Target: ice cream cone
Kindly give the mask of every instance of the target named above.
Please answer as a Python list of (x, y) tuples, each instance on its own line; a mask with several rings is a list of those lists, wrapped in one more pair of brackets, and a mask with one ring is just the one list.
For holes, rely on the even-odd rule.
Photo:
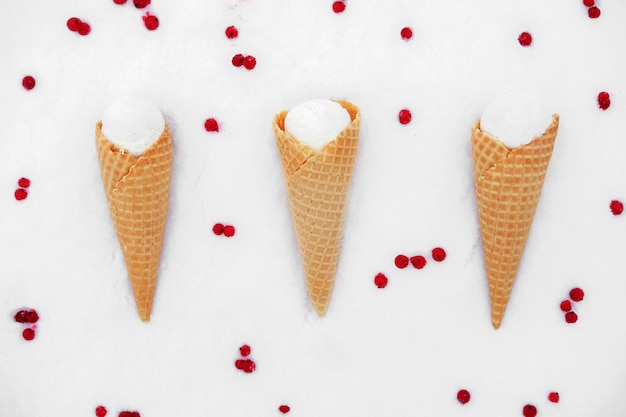
[(172, 145), (169, 131), (166, 125), (158, 140), (154, 143), (140, 156), (136, 157), (122, 151), (108, 140), (102, 132), (100, 121), (96, 127), (96, 137), (97, 149), (103, 183), (111, 214), (130, 278), (139, 315), (142, 321), (149, 321), (151, 313), (163, 240), (169, 192), (172, 157)]
[(477, 203), (490, 295), (492, 315), (492, 323), (495, 329), (499, 328), (508, 302), (541, 192), (557, 133), (560, 116), (554, 114), (551, 124), (542, 135), (535, 138), (530, 142), (512, 150), (503, 145), (498, 139), (481, 131), (479, 120), (472, 130), (472, 152)]
[(340, 134), (317, 151), (305, 144), (300, 142), (285, 131), (284, 124), (287, 110), (277, 114), (273, 121), (273, 125), (287, 186), (290, 208), (304, 267), (309, 295), (313, 306), (319, 316), (325, 316), (332, 290), (340, 251), (346, 202), (357, 148), (360, 123), (360, 113), (358, 107), (348, 102), (338, 101), (350, 114), (351, 121)]

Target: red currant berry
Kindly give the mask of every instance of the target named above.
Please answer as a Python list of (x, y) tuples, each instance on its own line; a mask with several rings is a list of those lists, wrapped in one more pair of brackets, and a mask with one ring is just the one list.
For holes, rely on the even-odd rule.
[(251, 70), (255, 68), (257, 61), (256, 63), (256, 59), (254, 56), (248, 55), (247, 57), (246, 55), (243, 61), (243, 65), (247, 70)]
[(26, 323), (27, 321), (28, 311), (26, 310), (21, 310), (17, 312), (14, 317), (14, 320), (19, 323)]
[(220, 223), (217, 223), (213, 226), (212, 230), (215, 235), (222, 235), (224, 231), (224, 225)]
[[(95, 413), (96, 417), (105, 417), (107, 413), (107, 409), (103, 406), (98, 406), (97, 408), (96, 406)], [(127, 0), (123, 0), (125, 1)]]
[(409, 263), (409, 258), (406, 256), (401, 254), (396, 256), (394, 262), (397, 268), (402, 269), (406, 268), (407, 267)]
[(566, 313), (565, 318), (566, 322), (570, 324), (576, 323), (578, 319), (578, 315), (575, 312), (571, 311)]
[(556, 403), (558, 403), (560, 399), (558, 392), (550, 392), (548, 396), (548, 400), (551, 402)]
[(398, 116), (399, 122), (404, 125), (409, 124), (412, 118), (412, 115), (409, 109), (403, 109), (399, 112)]
[(135, 411), (123, 411), (119, 413), (118, 417), (140, 417), (140, 416), (139, 412)]
[(27, 341), (30, 341), (34, 339), (35, 335), (35, 331), (31, 328), (27, 328), (23, 330), (22, 334), (23, 338)]
[(136, 8), (141, 9), (145, 8), (147, 6), (151, 3), (151, 0), (133, 0), (133, 2)]
[(417, 269), (423, 269), (427, 262), (425, 257), (420, 255), (410, 257), (410, 261), (413, 267)]
[(238, 37), (238, 29), (234, 26), (230, 26), (226, 28), (225, 33), (227, 38), (229, 39), (233, 39)]
[(244, 65), (244, 62), (245, 58), (243, 54), (237, 54), (235, 55), (234, 55), (231, 61), (234, 67), (240, 67)]
[(208, 118), (205, 122), (204, 126), (206, 131), (209, 132), (219, 132), (219, 126), (217, 121), (213, 118)]
[(249, 356), (251, 352), (251, 349), (249, 345), (242, 345), (239, 349), (241, 356), (244, 357)]
[(287, 405), (282, 405), (278, 408), (281, 413), (285, 414), (289, 412), (290, 411), (290, 407)]
[(246, 373), (250, 373), (254, 372), (256, 367), (255, 362), (249, 359), (244, 360), (244, 361), (242, 370)]
[(375, 276), (374, 281), (375, 285), (379, 288), (381, 288), (381, 289), (386, 287), (388, 283), (388, 279), (384, 274), (380, 273), (379, 273)]
[(26, 199), (28, 195), (28, 193), (25, 189), (19, 188), (15, 191), (14, 196), (15, 194), (15, 199), (19, 201)]
[(618, 215), (622, 214), (624, 207), (623, 203), (617, 200), (613, 200), (610, 204), (610, 208), (612, 212), (614, 215)]
[(32, 90), (35, 86), (36, 82), (33, 76), (25, 76), (22, 81), (22, 86), (27, 90)]
[(77, 30), (80, 35), (85, 36), (89, 34), (91, 30), (91, 28), (89, 24), (85, 22), (81, 22), (79, 25), (78, 30)]
[(589, 18), (594, 19), (599, 18), (601, 14), (601, 12), (599, 8), (595, 6), (588, 8), (588, 14)]
[(411, 39), (413, 35), (412, 29), (409, 27), (403, 27), (400, 33), (403, 40), (407, 41)]
[(530, 404), (528, 404), (524, 406), (523, 411), (523, 416), (526, 417), (534, 417), (537, 415), (537, 411), (536, 407)]
[(518, 40), (520, 44), (520, 45), (526, 47), (531, 45), (532, 41), (532, 35), (529, 33), (527, 32), (523, 32), (519, 35)]
[(239, 359), (235, 361), (235, 367), (240, 370), (243, 370), (245, 360), (243, 359)]
[(157, 17), (153, 15), (152, 15), (148, 12), (143, 18), (144, 24), (147, 29), (151, 31), (156, 30), (159, 26), (159, 21)]
[(126, 3), (128, 1), (126, 0), (113, 0), (115, 4), (120, 5), (122, 5)]
[(461, 404), (465, 404), (469, 402), (471, 397), (469, 391), (465, 390), (466, 389), (462, 389), (458, 391), (457, 395), (457, 399)]
[(77, 32), (81, 23), (82, 23), (80, 19), (76, 17), (70, 17), (72, 18), (68, 19), (66, 24), (69, 30), (74, 31), (72, 32)]
[(22, 188), (28, 188), (30, 185), (30, 180), (26, 178), (20, 178), (18, 181), (18, 186)]
[(234, 226), (230, 225), (225, 225), (224, 228), (223, 233), (225, 237), (230, 237), (234, 236), (235, 232), (235, 230)]
[(442, 262), (446, 257), (446, 253), (444, 249), (442, 248), (438, 247), (433, 249), (432, 250), (432, 258), (437, 262)]
[(333, 11), (336, 13), (341, 13), (345, 10), (346, 6), (344, 1), (335, 1), (332, 6)]
[(27, 311), (25, 317), (27, 323), (29, 323), (33, 324), (38, 322), (39, 318), (38, 313), (34, 310), (30, 309), (32, 310)]
[(570, 292), (569, 295), (572, 300), (576, 302), (582, 301), (584, 297), (584, 292), (581, 288), (575, 287), (577, 288), (573, 288)]
[(598, 95), (597, 99), (598, 105), (600, 109), (605, 110), (609, 108), (611, 103), (610, 98), (610, 96), (608, 92), (600, 92)]
[(570, 301), (569, 300), (565, 300), (560, 303), (560, 307), (561, 311), (566, 312), (568, 312), (572, 310), (572, 305)]

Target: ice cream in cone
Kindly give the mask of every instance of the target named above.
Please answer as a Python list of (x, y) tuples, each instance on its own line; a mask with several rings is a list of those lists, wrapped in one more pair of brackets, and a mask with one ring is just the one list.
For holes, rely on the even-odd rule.
[(111, 105), (105, 112), (102, 119), (96, 126), (96, 143), (102, 179), (113, 222), (124, 257), (138, 312), (142, 321), (149, 321), (153, 303), (164, 233), (169, 191), (172, 156), (172, 144), (169, 130), (160, 112), (153, 104), (138, 96), (126, 96)]
[[(471, 142), (477, 205), (490, 294), (493, 328), (498, 329), (501, 324), (527, 240), (542, 189), (546, 172), (558, 130), (559, 116), (537, 112), (537, 101), (533, 98), (514, 94), (497, 101), (487, 108), (472, 130)], [(524, 138), (523, 143), (515, 143)]]
[(358, 142), (360, 122), (360, 113), (358, 107), (345, 101), (314, 100), (275, 115), (273, 126), (287, 186), (290, 208), (305, 272), (308, 291), (312, 305), (319, 316), (324, 316), (328, 306), (334, 282), (341, 244), (346, 203)]

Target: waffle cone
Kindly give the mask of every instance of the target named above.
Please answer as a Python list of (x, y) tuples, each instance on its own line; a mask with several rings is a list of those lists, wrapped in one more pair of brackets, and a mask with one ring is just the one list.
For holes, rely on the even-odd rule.
[(149, 321), (151, 313), (163, 240), (168, 201), (172, 156), (172, 144), (169, 130), (166, 125), (161, 137), (138, 158), (122, 151), (105, 137), (101, 130), (102, 122), (96, 125), (96, 143), (102, 178), (105, 191), (114, 225), (125, 260), (139, 315), (142, 321)]
[(338, 101), (349, 113), (352, 121), (336, 138), (317, 151), (289, 135), (284, 129), (284, 121), (287, 111), (277, 114), (273, 121), (273, 127), (287, 185), (290, 208), (305, 272), (309, 296), (313, 306), (319, 316), (325, 316), (332, 290), (340, 251), (346, 202), (357, 148), (360, 123), (360, 113), (358, 107), (348, 102)]
[(496, 138), (480, 131), (480, 119), (472, 130), (472, 153), (477, 204), (491, 301), (492, 323), (495, 329), (499, 328), (508, 302), (539, 199), (558, 130), (559, 116), (554, 114), (552, 122), (543, 134), (527, 144), (511, 150)]

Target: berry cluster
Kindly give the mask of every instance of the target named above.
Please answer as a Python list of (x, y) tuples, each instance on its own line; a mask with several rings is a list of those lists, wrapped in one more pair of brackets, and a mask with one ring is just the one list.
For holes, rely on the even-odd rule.
[(592, 19), (596, 19), (596, 18), (600, 17), (601, 12), (599, 8), (595, 5), (595, 0), (583, 0), (583, 4), (588, 8), (588, 17)]
[(89, 34), (91, 30), (91, 28), (89, 24), (76, 17), (72, 17), (66, 23), (67, 27), (70, 31), (75, 32), (82, 36), (85, 36)]
[[(140, 413), (136, 411), (121, 411), (118, 415), (118, 417), (140, 417)], [(96, 417), (105, 417), (108, 411), (107, 410), (104, 406), (100, 406), (96, 407), (95, 412)]]
[[(421, 255), (417, 255), (410, 257), (405, 256), (407, 255), (400, 254), (395, 257), (394, 262), (397, 268), (402, 269), (406, 268), (409, 263), (416, 269), (422, 269), (426, 266), (427, 262), (426, 258)], [(431, 254), (432, 259), (437, 262), (441, 262), (446, 259), (446, 254), (445, 250), (439, 247), (435, 247), (437, 248), (432, 249)]]
[(565, 321), (571, 324), (576, 323), (578, 319), (577, 313), (573, 310), (573, 306), (572, 302), (579, 302), (583, 300), (584, 296), (584, 291), (580, 288), (577, 287), (572, 289), (569, 293), (570, 299), (563, 300), (560, 304), (560, 308), (565, 314)]
[(248, 70), (254, 69), (256, 65), (256, 59), (254, 56), (250, 55), (237, 54), (233, 56), (231, 61), (234, 67), (243, 67)]
[[(159, 21), (157, 17), (151, 14), (149, 10), (142, 16), (145, 28), (151, 31), (156, 30), (159, 26)], [(151, 0), (133, 0), (134, 6), (138, 9), (143, 9), (151, 4)], [(113, 0), (114, 3), (118, 5), (123, 5), (127, 3), (127, 0)]]
[(242, 345), (239, 349), (241, 357), (235, 361), (235, 367), (239, 370), (241, 370), (246, 373), (250, 373), (254, 372), (256, 368), (256, 364), (253, 360), (248, 358), (251, 352), (251, 349), (249, 345)]
[(28, 189), (30, 185), (30, 183), (31, 183), (29, 179), (25, 178), (20, 178), (17, 183), (19, 188), (15, 189), (14, 195), (16, 200), (21, 201), (27, 198), (28, 194), (27, 188)]
[(23, 309), (14, 314), (14, 319), (17, 323), (21, 323), (24, 328), (22, 332), (22, 336), (24, 340), (29, 341), (33, 340), (35, 336), (36, 324), (39, 320), (39, 316), (37, 312), (33, 309)]
[(234, 226), (230, 225), (225, 225), (221, 223), (216, 223), (213, 227), (213, 233), (216, 235), (223, 235), (226, 237), (230, 237), (234, 236), (235, 232), (235, 230)]

